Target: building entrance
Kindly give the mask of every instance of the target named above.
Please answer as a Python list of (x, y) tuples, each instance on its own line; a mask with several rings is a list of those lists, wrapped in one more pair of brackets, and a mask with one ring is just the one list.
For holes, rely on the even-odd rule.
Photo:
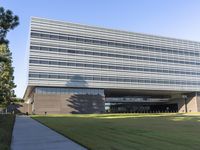
[(136, 103), (110, 103), (110, 107), (109, 107), (108, 111), (112, 113), (173, 113), (178, 112), (178, 105), (176, 104), (167, 104), (151, 103), (144, 103), (138, 102)]

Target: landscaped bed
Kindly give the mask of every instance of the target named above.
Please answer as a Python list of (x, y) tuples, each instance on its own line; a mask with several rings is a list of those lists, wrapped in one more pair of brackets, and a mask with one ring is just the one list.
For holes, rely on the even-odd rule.
[(0, 150), (10, 150), (10, 146), (12, 138), (12, 132), (14, 124), (15, 118), (15, 116), (13, 115), (4, 115), (0, 114)]
[(97, 150), (127, 150), (129, 149), (146, 150), (144, 149), (153, 150), (200, 150), (200, 116), (186, 116), (179, 114), (100, 114), (96, 115), (63, 115), (33, 116), (33, 118), (60, 133), (68, 137), (90, 149)]

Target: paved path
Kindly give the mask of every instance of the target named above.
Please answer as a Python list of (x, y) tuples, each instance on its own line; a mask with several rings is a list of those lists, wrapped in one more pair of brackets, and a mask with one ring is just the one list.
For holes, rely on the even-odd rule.
[(65, 137), (59, 134), (45, 126), (30, 118), (31, 117), (23, 116), (16, 116), (16, 119), (13, 132), (12, 144), (11, 145), (11, 150), (86, 150), (86, 149), (76, 143)]

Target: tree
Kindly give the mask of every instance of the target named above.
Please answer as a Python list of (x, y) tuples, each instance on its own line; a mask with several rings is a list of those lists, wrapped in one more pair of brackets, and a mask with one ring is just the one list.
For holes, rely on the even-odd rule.
[(5, 39), (8, 31), (11, 30), (12, 30), (17, 26), (19, 25), (19, 20), (18, 16), (12, 14), (14, 13), (10, 10), (6, 10), (2, 7), (0, 7), (0, 44), (4, 43), (8, 43), (8, 40)]
[(7, 105), (11, 102), (13, 96), (15, 96), (14, 94), (14, 90), (12, 90), (16, 87), (14, 83), (14, 78), (13, 74), (14, 70), (12, 66), (12, 55), (9, 49), (9, 45), (8, 47), (9, 42), (6, 38), (8, 32), (13, 29), (19, 24), (19, 20), (18, 16), (14, 15), (13, 15), (12, 11), (8, 10), (6, 10), (2, 7), (0, 7), (0, 103), (3, 103)]
[(1, 62), (0, 65), (1, 72), (0, 73), (0, 101), (6, 103), (4, 104), (8, 104), (10, 103), (13, 96), (14, 96), (14, 92), (13, 88), (15, 88), (16, 87), (14, 83), (13, 70), (14, 72), (12, 65), (11, 54), (6, 44), (1, 44), (0, 47), (0, 54), (4, 54), (5, 56), (5, 61)]

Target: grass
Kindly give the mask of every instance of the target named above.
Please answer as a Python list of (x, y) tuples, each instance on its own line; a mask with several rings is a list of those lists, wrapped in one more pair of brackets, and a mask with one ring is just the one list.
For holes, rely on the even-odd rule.
[(58, 132), (68, 137), (90, 149), (95, 150), (134, 150), (132, 149), (139, 150), (200, 150), (200, 115), (187, 116), (180, 114), (94, 114), (91, 115), (62, 115), (32, 116), (35, 119)]
[(0, 150), (10, 150), (10, 146), (12, 137), (12, 132), (14, 124), (15, 118), (15, 116), (13, 115), (4, 115), (4, 116), (0, 114)]

